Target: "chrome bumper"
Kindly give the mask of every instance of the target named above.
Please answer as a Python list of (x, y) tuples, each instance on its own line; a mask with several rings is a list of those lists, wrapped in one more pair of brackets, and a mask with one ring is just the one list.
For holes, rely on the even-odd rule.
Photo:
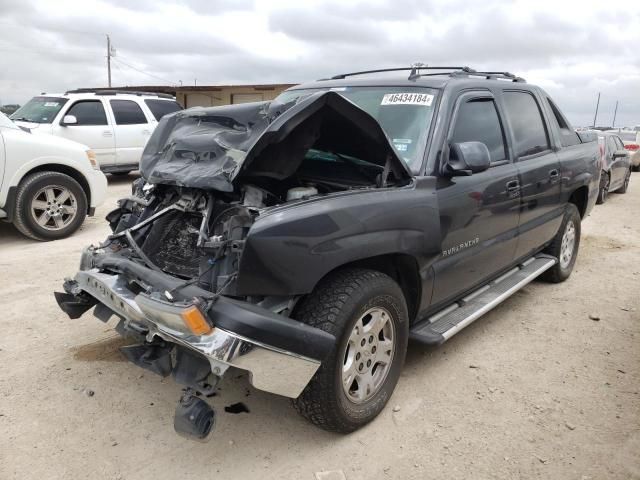
[(210, 334), (199, 336), (176, 329), (170, 322), (166, 321), (167, 309), (177, 308), (146, 296), (137, 295), (128, 288), (126, 280), (120, 275), (102, 273), (97, 269), (79, 271), (75, 277), (78, 287), (112, 310), (126, 321), (145, 328), (148, 341), (153, 341), (154, 337), (189, 348), (205, 356), (208, 360), (215, 375), (222, 376), (229, 366), (249, 371), (251, 384), (258, 389), (293, 398), (297, 398), (320, 366), (319, 361), (269, 346), (216, 327)]

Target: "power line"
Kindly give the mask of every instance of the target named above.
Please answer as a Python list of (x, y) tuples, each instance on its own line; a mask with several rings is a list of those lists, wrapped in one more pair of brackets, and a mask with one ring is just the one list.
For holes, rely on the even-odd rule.
[(162, 81), (170, 84), (177, 85), (177, 82), (174, 82), (158, 76), (151, 74), (125, 62), (120, 59), (123, 57), (112, 57), (112, 60), (121, 63), (121, 64), (138, 72), (148, 76)]

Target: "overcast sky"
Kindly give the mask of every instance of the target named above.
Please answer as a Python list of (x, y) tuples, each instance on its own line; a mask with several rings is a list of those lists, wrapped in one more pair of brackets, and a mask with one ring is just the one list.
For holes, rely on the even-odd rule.
[(488, 0), (385, 0), (347, 1), (295, 0), (80, 0), (76, 1), (0, 0), (0, 102), (23, 103), (35, 94), (88, 86), (106, 86), (106, 36), (108, 32), (117, 51), (112, 70), (113, 85), (138, 85), (197, 84), (303, 82), (346, 71), (383, 67), (405, 66), (417, 61), (433, 65), (467, 65), (477, 69), (512, 71), (547, 89), (576, 126), (592, 124), (598, 91), (602, 94), (597, 124), (611, 124), (616, 99), (620, 101), (616, 125), (640, 125), (640, 0), (591, 1), (533, 0), (508, 2)]

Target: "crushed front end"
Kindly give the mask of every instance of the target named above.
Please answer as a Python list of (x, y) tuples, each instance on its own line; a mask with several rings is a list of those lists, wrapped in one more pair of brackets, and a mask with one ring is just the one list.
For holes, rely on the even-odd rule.
[(57, 304), (73, 319), (95, 306), (94, 315), (104, 322), (115, 316), (120, 320), (116, 328), (120, 334), (137, 339), (138, 344), (122, 347), (122, 353), (133, 363), (163, 376), (171, 375), (187, 388), (176, 410), (176, 431), (201, 438), (205, 438), (213, 424), (213, 411), (194, 394), (212, 395), (225, 372), (232, 366), (249, 372), (250, 381), (256, 388), (293, 398), (299, 395), (310, 380), (334, 342), (333, 336), (289, 318), (298, 297), (255, 297), (237, 296), (236, 289), (237, 270), (247, 232), (265, 206), (260, 189), (249, 186), (242, 188), (241, 196), (206, 192), (202, 190), (160, 185), (150, 186), (141, 180), (134, 184), (134, 195), (120, 201), (119, 208), (107, 216), (114, 233), (98, 246), (86, 248), (82, 253), (80, 271), (64, 284), (64, 293), (56, 293)]

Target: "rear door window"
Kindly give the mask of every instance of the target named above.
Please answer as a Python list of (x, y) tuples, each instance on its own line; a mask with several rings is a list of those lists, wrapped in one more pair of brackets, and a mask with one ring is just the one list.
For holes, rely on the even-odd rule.
[(515, 144), (515, 152), (518, 157), (524, 157), (540, 153), (549, 150), (550, 147), (545, 126), (540, 109), (535, 99), (531, 93), (519, 91), (504, 91), (504, 97), (506, 110), (514, 136)]
[(182, 110), (182, 106), (178, 103), (176, 101), (168, 100), (144, 99), (145, 103), (152, 113), (158, 122), (163, 116), (177, 111)]
[(459, 143), (471, 141), (478, 141), (484, 143), (489, 150), (492, 163), (506, 159), (506, 155), (503, 130), (494, 101), (489, 98), (481, 98), (479, 99), (472, 99), (462, 104), (458, 111), (451, 141), (453, 143)]
[(148, 123), (146, 118), (141, 108), (135, 101), (127, 100), (110, 100), (110, 104), (114, 114), (115, 121), (117, 125), (127, 125), (144, 124)]
[(560, 133), (561, 139), (561, 144), (565, 147), (580, 144), (581, 142), (578, 135), (569, 124), (560, 111), (550, 98), (547, 98), (548, 103), (553, 115), (552, 117), (554, 122)]
[(72, 115), (76, 117), (77, 121), (76, 125), (81, 126), (85, 126), (106, 125), (108, 124), (104, 107), (100, 100), (83, 100), (74, 103), (66, 113), (66, 115)]

